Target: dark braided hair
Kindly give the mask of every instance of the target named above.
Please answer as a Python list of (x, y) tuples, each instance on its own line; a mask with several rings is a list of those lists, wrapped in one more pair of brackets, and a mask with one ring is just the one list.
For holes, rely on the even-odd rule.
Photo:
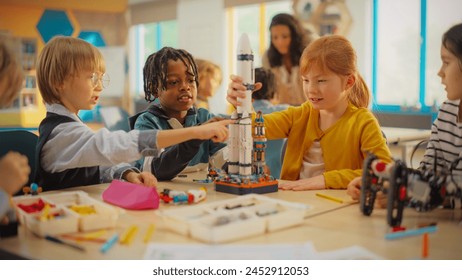
[(197, 67), (191, 54), (185, 50), (168, 47), (164, 47), (147, 58), (143, 71), (145, 99), (146, 101), (151, 102), (157, 98), (159, 91), (166, 90), (167, 86), (168, 62), (170, 60), (176, 61), (181, 60), (188, 69), (192, 69), (192, 73), (195, 77), (196, 87), (200, 86), (199, 85)]

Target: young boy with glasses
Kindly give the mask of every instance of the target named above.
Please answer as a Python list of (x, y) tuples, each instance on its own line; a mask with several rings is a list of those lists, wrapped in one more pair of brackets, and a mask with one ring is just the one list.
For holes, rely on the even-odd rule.
[(158, 181), (150, 172), (141, 172), (128, 163), (139, 159), (143, 156), (157, 154), (158, 149), (193, 139), (211, 139), (218, 142), (224, 141), (227, 137), (228, 131), (226, 126), (231, 121), (222, 121), (196, 127), (169, 131), (148, 130), (144, 131), (134, 130), (129, 132), (119, 131), (111, 132), (104, 128), (94, 132), (77, 117), (79, 110), (91, 110), (97, 103), (104, 87), (108, 85), (109, 79), (105, 72), (105, 65), (102, 55), (97, 48), (81, 39), (61, 36), (57, 36), (48, 42), (40, 53), (37, 64), (37, 81), (40, 92), (46, 105), (47, 113), (46, 117), (39, 126), (39, 142), (37, 147), (38, 159), (36, 182), (46, 190), (52, 190), (108, 182), (114, 179), (124, 179), (130, 182), (154, 187)]

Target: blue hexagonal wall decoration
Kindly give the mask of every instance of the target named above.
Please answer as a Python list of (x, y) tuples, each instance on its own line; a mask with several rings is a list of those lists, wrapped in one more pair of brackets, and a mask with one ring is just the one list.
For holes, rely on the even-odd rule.
[(36, 26), (44, 42), (46, 43), (52, 38), (57, 35), (71, 36), (74, 30), (72, 25), (65, 11), (59, 10), (50, 10), (45, 10)]
[(102, 47), (106, 46), (106, 44), (100, 32), (96, 31), (81, 31), (78, 37), (92, 44), (97, 47)]

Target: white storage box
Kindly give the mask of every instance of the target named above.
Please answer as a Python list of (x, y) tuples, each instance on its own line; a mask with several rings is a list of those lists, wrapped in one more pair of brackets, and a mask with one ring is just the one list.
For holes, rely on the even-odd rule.
[[(28, 195), (13, 197), (13, 200), (17, 209), (19, 221), (32, 231), (42, 236), (44, 234), (55, 234), (68, 233), (82, 231), (89, 231), (107, 228), (115, 228), (118, 216), (118, 212), (111, 206), (92, 198), (86, 193), (82, 191), (75, 191), (73, 192), (66, 192), (51, 194), (46, 193), (33, 196)], [(41, 221), (37, 218), (42, 214), (42, 211), (34, 213), (28, 213), (18, 207), (19, 204), (30, 205), (39, 201), (40, 198), (44, 203), (54, 205), (49, 211), (62, 211), (63, 216), (53, 220)], [(71, 206), (87, 206), (92, 209), (92, 214), (81, 214), (73, 210)]]
[(231, 241), (261, 234), (300, 224), (303, 222), (303, 218), (306, 212), (310, 207), (304, 204), (288, 202), (276, 199), (269, 198), (258, 194), (250, 194), (231, 199), (170, 210), (165, 210), (158, 212), (163, 218), (167, 228), (180, 234), (187, 235), (204, 242), (211, 243), (218, 243)]
[(33, 212), (29, 213), (24, 210), (20, 207), (17, 205), (23, 205), (27, 207), (31, 207), (33, 205), (38, 205), (40, 200), (45, 204), (50, 204), (52, 208), (56, 206), (46, 198), (36, 195), (38, 196), (25, 195), (27, 196), (17, 196), (12, 198), (12, 199), (17, 210), (17, 217), (19, 222), (24, 225), (26, 224), (26, 216), (28, 215), (32, 215), (36, 213), (41, 213), (41, 211)]
[[(82, 191), (72, 192), (55, 194), (51, 194), (47, 196), (48, 200), (53, 202), (58, 205), (62, 205), (69, 208), (72, 212), (76, 213), (79, 217), (79, 231), (89, 231), (106, 228), (115, 228), (118, 216), (117, 212), (113, 207), (102, 202), (96, 200), (92, 198), (86, 193)], [(72, 211), (71, 207), (75, 205), (80, 206), (85, 205), (93, 207), (95, 213), (86, 215), (76, 212)]]
[(42, 213), (27, 214), (25, 217), (26, 223), (27, 228), (31, 231), (40, 236), (44, 237), (47, 235), (57, 235), (61, 234), (77, 232), (78, 230), (78, 216), (74, 213), (64, 207), (54, 207), (49, 210), (50, 215), (57, 213), (60, 215), (52, 219), (43, 220), (45, 221), (40, 220)]

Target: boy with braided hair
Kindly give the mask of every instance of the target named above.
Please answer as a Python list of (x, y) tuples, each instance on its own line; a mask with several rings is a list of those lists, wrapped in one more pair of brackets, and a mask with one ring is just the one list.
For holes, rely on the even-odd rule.
[(108, 182), (114, 179), (123, 179), (132, 183), (154, 186), (158, 183), (156, 179), (150, 172), (141, 172), (128, 163), (139, 159), (148, 154), (156, 154), (159, 149), (192, 139), (212, 139), (212, 141), (224, 141), (227, 137), (228, 131), (226, 127), (231, 121), (224, 121), (197, 127), (168, 131), (151, 130), (126, 132), (122, 131), (110, 131), (104, 128), (94, 132), (80, 120), (77, 115), (80, 110), (90, 110), (95, 107), (109, 80), (105, 72), (106, 68), (102, 54), (96, 47), (81, 39), (63, 36), (56, 36), (47, 43), (39, 55), (37, 63), (37, 82), (47, 110), (46, 117), (42, 121), (39, 127), (39, 139), (37, 147), (38, 162), (37, 167), (36, 182), (47, 190), (56, 190), (78, 186), (90, 185)]
[[(154, 129), (165, 130), (196, 126), (215, 121), (219, 119), (210, 113), (207, 109), (194, 107), (197, 97), (197, 89), (199, 85), (197, 66), (191, 54), (185, 50), (165, 47), (148, 57), (143, 70), (145, 98), (149, 103), (154, 102), (146, 110), (130, 118), (130, 123), (133, 128), (140, 130)], [(170, 180), (181, 172), (195, 171), (207, 169), (209, 165), (213, 167), (221, 168), (225, 162), (223, 149), (226, 145), (222, 143), (216, 143), (206, 140), (191, 140), (160, 150), (156, 156), (147, 156), (138, 161), (139, 168), (145, 171), (150, 171), (160, 180)]]

